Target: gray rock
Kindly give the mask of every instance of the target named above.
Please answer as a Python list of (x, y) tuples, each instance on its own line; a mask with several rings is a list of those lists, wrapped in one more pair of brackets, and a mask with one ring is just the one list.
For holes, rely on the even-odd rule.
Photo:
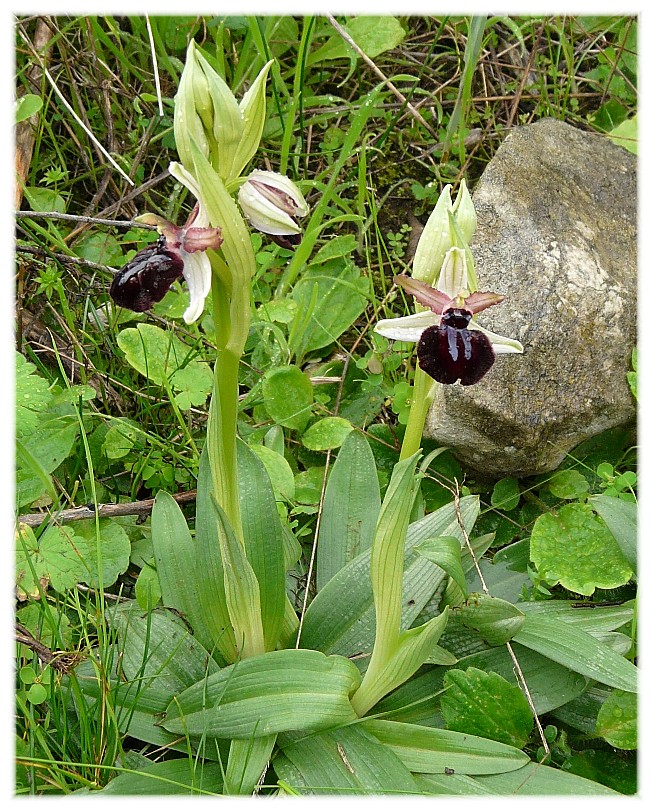
[(472, 246), (480, 289), (503, 293), (508, 300), (478, 315), (478, 323), (493, 331), (522, 341), (524, 355), (500, 355), (484, 379), (474, 386), (441, 386), (426, 423), (425, 435), (452, 448), (462, 462), (488, 476), (525, 476), (554, 470), (576, 444), (607, 429), (634, 421), (637, 412), (626, 378), (636, 337), (636, 220), (637, 214), (636, 157), (603, 137), (582, 132), (566, 124), (547, 119), (511, 132), (487, 167), (473, 195), (479, 224)]

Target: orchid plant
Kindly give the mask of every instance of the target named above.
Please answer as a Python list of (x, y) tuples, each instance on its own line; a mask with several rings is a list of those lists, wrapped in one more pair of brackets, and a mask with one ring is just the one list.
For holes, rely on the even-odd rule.
[[(260, 169), (243, 176), (260, 143), (265, 117), (265, 82), (271, 63), (266, 64), (240, 102), (192, 42), (175, 101), (174, 131), (180, 161), (170, 164), (170, 175), (190, 192), (196, 204), (183, 227), (149, 213), (140, 220), (159, 229), (160, 241), (140, 252), (115, 278), (110, 291), (116, 303), (143, 312), (161, 299), (172, 283), (184, 278), (191, 298), (183, 320), (193, 324), (200, 316), (210, 293), (217, 351), (205, 449), (200, 461), (194, 538), (178, 505), (168, 493), (158, 493), (152, 515), (152, 539), (163, 604), (179, 611), (193, 629), (192, 645), (182, 647), (198, 673), (185, 679), (172, 696), (150, 685), (149, 702), (157, 707), (151, 739), (172, 744), (185, 734), (194, 747), (213, 737), (231, 739), (223, 791), (240, 794), (254, 790), (277, 743), (283, 751), (277, 769), (294, 744), (293, 731), (328, 734), (345, 727), (362, 736), (404, 733), (397, 723), (369, 720), (361, 733), (355, 726), (381, 698), (410, 678), (425, 661), (450, 662), (450, 654), (436, 646), (449, 618), (447, 608), (421, 625), (411, 626), (440, 583), (448, 564), (435, 551), (439, 574), (404, 582), (408, 536), (446, 540), (446, 559), (455, 558), (454, 574), (461, 571), (461, 513), (469, 530), (479, 511), (476, 497), (447, 506), (411, 525), (420, 479), (431, 459), (420, 461), (423, 424), (437, 384), (474, 384), (490, 369), (495, 353), (523, 351), (519, 342), (490, 333), (475, 322), (475, 314), (504, 300), (498, 293), (478, 292), (469, 241), (475, 228), (475, 211), (464, 183), (454, 204), (446, 186), (418, 244), (411, 278), (399, 276), (396, 282), (418, 302), (415, 315), (378, 322), (376, 331), (396, 340), (417, 342), (418, 361), (412, 406), (401, 453), (382, 501), (373, 455), (365, 438), (353, 431), (343, 444), (326, 489), (323, 522), (343, 530), (320, 531), (316, 540), (323, 565), (320, 590), (299, 619), (286, 591), (285, 574), (300, 552), (289, 527), (281, 523), (269, 477), (260, 459), (237, 437), (238, 371), (249, 331), (251, 284), (256, 267), (249, 225), (287, 247), (301, 239), (299, 220), (310, 213), (300, 189), (286, 176)], [(357, 551), (349, 536), (350, 526), (363, 525), (366, 541)], [(132, 635), (124, 635), (124, 667), (129, 667)], [(350, 484), (358, 475), (366, 484), (358, 496)], [(161, 667), (179, 658), (178, 641)], [(133, 675), (141, 680), (148, 668), (140, 662)], [(358, 669), (350, 653), (364, 650)], [(139, 691), (123, 704), (134, 710)], [(127, 619), (136, 627), (142, 616)]]

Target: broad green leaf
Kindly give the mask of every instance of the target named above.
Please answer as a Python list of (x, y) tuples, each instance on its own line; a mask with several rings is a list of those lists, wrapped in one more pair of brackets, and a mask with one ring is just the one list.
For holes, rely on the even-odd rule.
[[(162, 796), (173, 795), (222, 795), (222, 773), (219, 763), (204, 763), (191, 756), (148, 763), (135, 771), (118, 773), (101, 791), (93, 791), (92, 796), (96, 794), (121, 796), (126, 795), (141, 796), (158, 795)], [(84, 792), (79, 790), (76, 795)]]
[(43, 102), (41, 97), (31, 93), (27, 93), (19, 98), (16, 103), (15, 114), (15, 123), (18, 124), (28, 119), (33, 115), (39, 112), (43, 106)]
[(135, 596), (138, 604), (143, 610), (151, 610), (161, 601), (162, 595), (158, 576), (153, 559), (151, 564), (146, 564), (142, 567), (135, 584), (134, 589)]
[(175, 697), (170, 703), (162, 724), (168, 731), (247, 740), (251, 735), (264, 736), (291, 730), (316, 730), (350, 722), (357, 719), (349, 701), (349, 695), (358, 686), (360, 676), (354, 664), (341, 656), (326, 656), (314, 650), (291, 649), (272, 652), (242, 660), (199, 682)]
[(519, 609), (528, 616), (533, 615), (542, 616), (553, 619), (560, 619), (564, 622), (578, 627), (591, 635), (616, 630), (631, 621), (634, 615), (634, 609), (631, 603), (626, 603), (622, 605), (602, 606), (587, 602), (576, 602), (564, 600), (549, 600), (547, 601), (523, 602), (518, 605)]
[(444, 773), (449, 769), (461, 774), (491, 774), (520, 769), (529, 761), (529, 757), (517, 748), (503, 743), (466, 733), (386, 720), (366, 720), (360, 725), (394, 752), (410, 770), (422, 773)]
[(582, 733), (591, 737), (596, 737), (597, 717), (600, 709), (612, 692), (611, 688), (604, 687), (594, 683), (572, 700), (557, 708), (550, 714), (553, 718), (560, 721), (571, 728), (576, 729)]
[(65, 213), (66, 205), (64, 198), (59, 193), (52, 189), (36, 186), (25, 186), (24, 191), (25, 197), (32, 211), (39, 212), (50, 212)]
[(175, 398), (181, 408), (186, 409), (194, 405), (203, 405), (212, 387), (212, 372), (208, 365), (192, 358), (195, 352), (172, 333), (153, 324), (139, 323), (137, 327), (124, 329), (118, 334), (118, 344), (130, 365), (155, 384), (165, 386), (168, 381), (177, 393)]
[(306, 430), (302, 436), (302, 444), (310, 450), (317, 451), (323, 451), (340, 447), (348, 435), (354, 429), (349, 421), (341, 417), (325, 417), (312, 425)]
[(321, 590), (338, 571), (362, 552), (370, 548), (375, 530), (381, 503), (379, 483), (373, 454), (366, 438), (361, 432), (353, 431), (346, 437), (332, 469), (326, 488), (317, 547), (317, 589)]
[(444, 679), (445, 691), (441, 698), (441, 710), (446, 726), (449, 730), (473, 734), (520, 748), (526, 744), (534, 725), (532, 713), (523, 692), (496, 673), (470, 667), (465, 670), (453, 669), (448, 671)]
[(316, 505), (320, 502), (326, 472), (326, 468), (322, 466), (311, 467), (295, 475), (295, 497), (297, 502), (301, 504)]
[(553, 495), (557, 498), (571, 500), (580, 498), (588, 492), (590, 487), (586, 477), (576, 470), (562, 470), (554, 473), (547, 483), (548, 487)]
[(109, 428), (104, 438), (102, 450), (108, 459), (117, 459), (129, 454), (138, 438), (142, 435), (141, 431), (136, 425), (126, 418), (117, 417), (112, 420)]
[(622, 750), (633, 750), (637, 748), (637, 696), (629, 692), (623, 692), (616, 689), (607, 699), (598, 712), (596, 727), (596, 733), (603, 738), (611, 745)]
[(517, 507), (520, 499), (520, 489), (517, 479), (508, 477), (500, 480), (495, 484), (491, 497), (491, 502), (492, 506), (503, 511), (510, 511)]
[(257, 312), (261, 320), (287, 324), (291, 323), (296, 315), (298, 307), (297, 302), (287, 297), (282, 299), (273, 299), (258, 306)]
[(43, 588), (47, 588), (49, 577), (48, 565), (40, 553), (38, 541), (31, 527), (23, 523), (18, 523), (15, 541), (15, 575), (18, 599), (23, 601), (29, 598), (38, 599), (40, 594), (39, 585)]
[(284, 456), (272, 449), (264, 445), (255, 444), (249, 447), (258, 457), (264, 465), (271, 482), (275, 496), (279, 500), (293, 501), (295, 496), (295, 484), (294, 475), (290, 466)]
[(18, 508), (31, 503), (45, 493), (56, 500), (56, 494), (49, 475), (73, 452), (79, 430), (77, 419), (71, 416), (48, 416), (42, 419), (36, 429), (16, 440), (16, 458), (17, 466), (15, 494)]
[(638, 154), (638, 139), (637, 114), (623, 121), (608, 133), (607, 137), (614, 143), (623, 147), (634, 154)]
[(309, 352), (328, 346), (333, 343), (350, 327), (363, 311), (368, 301), (369, 282), (349, 259), (335, 259), (319, 266), (308, 268), (292, 290), (291, 297), (298, 303), (298, 311), (289, 335), (289, 345), (298, 362)]
[(259, 588), (261, 617), (266, 649), (271, 650), (276, 647), (282, 624), (285, 606), (284, 535), (270, 479), (263, 464), (256, 454), (243, 442), (238, 441), (237, 463), (242, 526), (247, 558), (251, 564)]
[(531, 559), (546, 582), (552, 585), (559, 583), (569, 590), (585, 595), (592, 595), (596, 587), (604, 589), (619, 587), (629, 581), (633, 573), (611, 532), (602, 521), (579, 504), (570, 504), (560, 508), (556, 514), (546, 513), (538, 517), (532, 529), (530, 545)]
[(113, 234), (106, 232), (97, 232), (93, 233), (89, 233), (81, 238), (75, 245), (75, 253), (82, 258), (109, 266), (118, 267), (124, 263), (125, 258), (123, 254), (121, 245)]
[[(513, 642), (511, 646), (526, 683), (536, 711), (540, 715), (562, 706), (580, 695), (586, 689), (587, 678), (525, 647)], [(502, 646), (479, 652), (460, 658), (456, 665), (457, 670), (472, 667), (488, 672), (495, 672), (516, 688), (520, 686), (520, 679), (517, 675), (515, 664), (506, 647)]]
[[(361, 16), (348, 19), (344, 27), (359, 47), (371, 58), (395, 47), (405, 38), (405, 31), (397, 19), (391, 16)], [(334, 32), (324, 45), (308, 56), (307, 65), (317, 64), (323, 61), (350, 57), (354, 64), (358, 56), (338, 33)]]
[(212, 551), (217, 547), (217, 524), (206, 515), (205, 499), (210, 496), (205, 488), (206, 476), (200, 461), (196, 526), (196, 537), (194, 544), (180, 507), (168, 492), (159, 492), (156, 497), (151, 517), (153, 546), (163, 603), (166, 607), (174, 608), (186, 617), (201, 644), (213, 653), (214, 647), (224, 660), (233, 660), (235, 656), (235, 647), (232, 628), (226, 610), (222, 568), (211, 564)]
[(52, 395), (46, 381), (38, 374), (35, 366), (27, 361), (21, 353), (15, 351), (15, 368), (16, 378), (14, 395), (16, 409), (15, 426), (16, 436), (23, 436), (28, 435), (35, 430), (41, 419), (41, 414), (46, 411), (52, 399)]
[(429, 539), (417, 546), (415, 550), (420, 554), (444, 570), (459, 587), (463, 594), (467, 596), (466, 579), (461, 558), (462, 551), (458, 538), (445, 536)]
[(562, 621), (534, 615), (528, 615), (523, 629), (513, 637), (515, 641), (542, 654), (566, 667), (601, 683), (629, 692), (637, 692), (637, 669), (631, 662), (619, 655), (584, 631)]
[(604, 495), (594, 495), (589, 498), (589, 503), (600, 516), (613, 535), (620, 549), (630, 566), (636, 571), (637, 559), (637, 504), (622, 499)]
[(265, 408), (270, 417), (279, 425), (301, 432), (306, 426), (311, 415), (311, 410), (313, 402), (313, 392), (312, 385), (308, 377), (296, 366), (275, 367), (267, 372), (263, 378), (262, 386)]
[(74, 543), (84, 566), (84, 574), (81, 580), (92, 587), (106, 587), (114, 584), (118, 578), (128, 568), (131, 549), (129, 537), (121, 525), (117, 521), (107, 518), (99, 520), (99, 530), (94, 520), (85, 520), (76, 522), (74, 530)]
[[(302, 629), (301, 646), (347, 656), (371, 652), (375, 634), (375, 614), (370, 572), (371, 549), (367, 549), (346, 565), (325, 585), (308, 607)], [(432, 563), (416, 553), (414, 547), (432, 536), (445, 535), (457, 536), (460, 542), (464, 542), (453, 503), (449, 503), (409, 526), (406, 536), (402, 593), (402, 630), (410, 627), (434, 592), (444, 581), (446, 574)], [(468, 496), (460, 499), (460, 510), (467, 532), (471, 531), (480, 508), (477, 496)]]
[(562, 796), (571, 797), (589, 795), (616, 797), (620, 794), (594, 781), (570, 774), (557, 768), (533, 762), (529, 762), (518, 770), (496, 774), (465, 777), (455, 774), (442, 776), (433, 774), (422, 775), (419, 779), (420, 787), (425, 791), (429, 785), (433, 794), (467, 795), (542, 796)]
[(355, 235), (351, 234), (332, 237), (321, 247), (311, 261), (312, 266), (320, 264), (335, 258), (350, 255), (358, 248), (358, 241)]
[(344, 794), (349, 796), (353, 795), (404, 794), (418, 793), (415, 780), (406, 767), (389, 747), (382, 744), (360, 724), (330, 730), (308, 736), (296, 733), (284, 735), (278, 740), (284, 755), (274, 759), (274, 769), (279, 777), (304, 793), (322, 795)]
[(85, 541), (80, 545), (72, 527), (66, 526), (52, 525), (46, 529), (39, 539), (39, 553), (48, 573), (51, 585), (57, 592), (62, 593), (73, 587), (80, 582), (86, 581), (86, 569), (84, 560), (82, 556), (85, 550)]
[(478, 593), (472, 594), (465, 604), (460, 607), (458, 615), (462, 624), (477, 631), (483, 639), (493, 646), (499, 646), (511, 640), (514, 636), (523, 626), (525, 622), (525, 616), (515, 605), (502, 599)]
[(278, 736), (274, 734), (266, 737), (254, 736), (250, 739), (237, 739), (231, 740), (227, 767), (224, 785), (224, 793), (231, 795), (252, 795), (261, 777), (267, 769)]
[(141, 610), (134, 602), (125, 602), (110, 610), (108, 614), (110, 624), (117, 631), (121, 671), (125, 680), (133, 683), (133, 694), (153, 688), (158, 692), (170, 695), (181, 692), (219, 669), (217, 664), (192, 634), (185, 622), (169, 609), (161, 608), (149, 612)]

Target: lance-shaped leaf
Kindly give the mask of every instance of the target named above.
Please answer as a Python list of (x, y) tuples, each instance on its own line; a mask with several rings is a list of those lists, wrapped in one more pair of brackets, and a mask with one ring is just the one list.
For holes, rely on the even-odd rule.
[(266, 736), (289, 730), (317, 730), (351, 722), (356, 718), (348, 697), (360, 682), (359, 672), (352, 662), (340, 656), (326, 656), (318, 651), (297, 649), (276, 651), (242, 660), (197, 683), (174, 698), (167, 708), (162, 724), (169, 731), (235, 739), (248, 739), (254, 736)]
[(637, 668), (629, 661), (584, 631), (562, 621), (550, 619), (542, 616), (528, 615), (523, 629), (513, 637), (515, 641), (538, 652), (576, 672), (580, 673), (601, 683), (629, 692), (637, 692)]
[(411, 771), (426, 773), (444, 773), (451, 770), (461, 774), (491, 774), (517, 770), (529, 762), (529, 756), (513, 746), (464, 733), (387, 720), (365, 720), (360, 725), (395, 753)]
[(431, 538), (418, 545), (415, 550), (420, 554), (444, 570), (458, 586), (466, 598), (467, 593), (466, 580), (462, 562), (462, 551), (459, 540), (455, 537), (443, 536), (441, 537)]
[[(223, 588), (223, 579), (221, 569), (217, 572), (211, 567), (197, 565), (197, 550), (180, 507), (169, 493), (162, 491), (157, 494), (152, 512), (152, 539), (163, 604), (179, 611), (191, 625), (201, 644), (210, 650), (214, 649), (225, 660), (233, 660), (235, 649), (228, 642), (228, 614), (220, 610), (219, 593)], [(198, 542), (205, 542), (205, 538), (200, 538)], [(214, 533), (212, 542), (217, 543)]]
[(271, 483), (263, 464), (244, 442), (238, 441), (237, 457), (239, 490), (243, 533), (247, 558), (256, 576), (260, 594), (261, 619), (263, 628), (266, 650), (275, 649), (282, 626), (285, 604), (284, 532), (281, 524)]
[(278, 735), (274, 734), (267, 736), (253, 736), (249, 739), (231, 739), (228, 762), (224, 782), (224, 793), (232, 795), (252, 795), (257, 784), (268, 765)]
[(284, 754), (274, 759), (274, 768), (278, 777), (304, 793), (322, 795), (326, 794), (365, 795), (417, 793), (416, 783), (412, 774), (389, 747), (380, 743), (375, 737), (356, 724), (307, 736), (295, 733), (279, 736), (279, 743)]
[(261, 613), (260, 588), (254, 571), (246, 555), (243, 545), (235, 535), (224, 512), (215, 499), (214, 504), (217, 516), (217, 529), (224, 573), (224, 585), (226, 604), (235, 638), (236, 647), (243, 657), (254, 655), (265, 649), (264, 634)]
[(327, 483), (317, 548), (317, 587), (319, 591), (344, 566), (365, 550), (370, 548), (379, 514), (381, 501), (380, 490), (374, 457), (368, 442), (362, 433), (353, 430), (347, 437), (342, 446)]
[(636, 571), (637, 559), (637, 505), (632, 502), (602, 494), (589, 497), (589, 503), (600, 516), (613, 535), (629, 565)]

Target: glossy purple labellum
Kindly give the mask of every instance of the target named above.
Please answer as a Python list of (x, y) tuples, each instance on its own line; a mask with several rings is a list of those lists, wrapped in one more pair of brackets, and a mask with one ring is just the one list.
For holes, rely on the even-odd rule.
[(422, 333), (417, 346), (417, 356), (420, 367), (430, 376), (438, 382), (444, 384), (453, 384), (459, 379), (462, 385), (471, 385), (480, 381), (495, 362), (495, 354), (490, 341), (486, 335), (477, 330), (471, 330), (467, 328), (473, 314), (469, 310), (454, 308), (444, 312), (439, 325), (429, 327)]
[(165, 239), (161, 237), (156, 243), (140, 251), (131, 261), (126, 264), (114, 278), (109, 291), (110, 295), (117, 304), (136, 312), (143, 312), (149, 309), (163, 298), (173, 282), (181, 278), (183, 274), (183, 260), (169, 251), (166, 247)]

